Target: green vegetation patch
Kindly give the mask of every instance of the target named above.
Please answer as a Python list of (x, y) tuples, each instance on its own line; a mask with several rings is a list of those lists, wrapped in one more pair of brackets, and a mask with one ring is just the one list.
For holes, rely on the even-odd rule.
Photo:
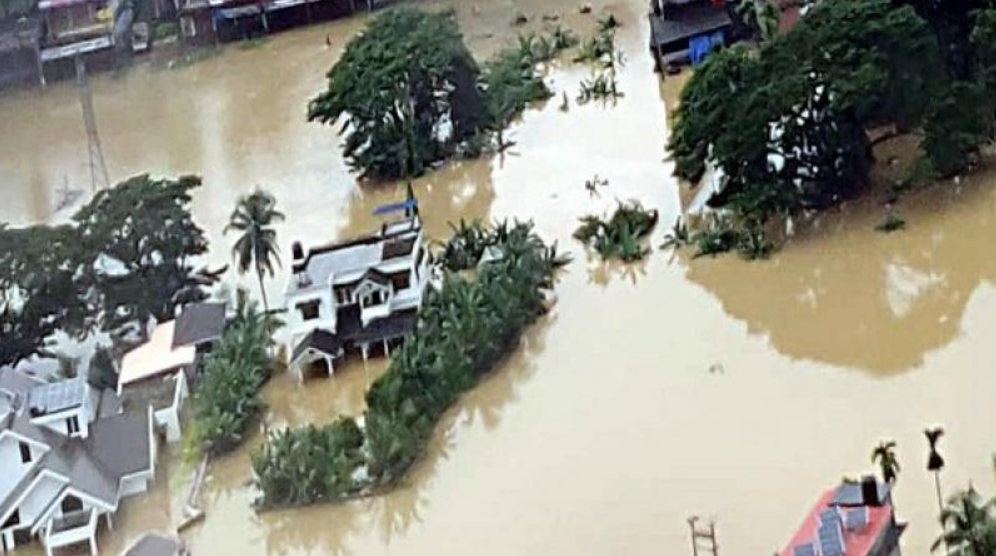
[(368, 409), (360, 420), (341, 419), (328, 426), (273, 431), (262, 449), (253, 456), (254, 483), (261, 494), (255, 504), (261, 509), (341, 500), (387, 490), (399, 482), (422, 453), (442, 413), (515, 347), (524, 329), (546, 311), (547, 295), (553, 288), (556, 269), (567, 262), (533, 233), (531, 224), (515, 223), (494, 246), (494, 256), (479, 264), (475, 278), (447, 271), (441, 289), (428, 291), (414, 336), (395, 353), (387, 372), (373, 384), (366, 397)]
[(603, 259), (618, 258), (625, 261), (635, 261), (643, 258), (650, 251), (641, 240), (651, 233), (658, 220), (658, 213), (655, 209), (646, 210), (636, 200), (628, 203), (620, 203), (611, 217), (607, 220), (591, 215), (581, 218), (581, 226), (573, 233), (574, 237), (596, 250)]

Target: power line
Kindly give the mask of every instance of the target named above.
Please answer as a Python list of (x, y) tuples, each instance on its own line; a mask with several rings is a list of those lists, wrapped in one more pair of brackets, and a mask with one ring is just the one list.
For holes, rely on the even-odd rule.
[(81, 55), (77, 54), (75, 58), (76, 79), (79, 92), (84, 124), (87, 136), (90, 172), (91, 176), (91, 185), (94, 192), (101, 187), (110, 187), (110, 181), (97, 127), (92, 98), (92, 93), (89, 83), (85, 63)]

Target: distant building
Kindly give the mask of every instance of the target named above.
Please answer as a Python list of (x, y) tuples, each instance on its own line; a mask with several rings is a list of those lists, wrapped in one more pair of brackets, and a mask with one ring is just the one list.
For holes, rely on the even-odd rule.
[(202, 357), (210, 351), (223, 332), (226, 321), (224, 304), (214, 303), (202, 303), (185, 306), (177, 319), (161, 323), (152, 332), (149, 341), (128, 352), (123, 358), (118, 379), (118, 392), (127, 408), (143, 409), (152, 406), (155, 423), (164, 433), (168, 442), (177, 442), (182, 434), (180, 414), (189, 395), (190, 383), (196, 376), (198, 364)]
[(901, 556), (899, 539), (906, 526), (896, 521), (889, 484), (880, 483), (873, 477), (866, 477), (859, 483), (846, 482), (824, 493), (780, 556)]
[(739, 25), (739, 17), (734, 17), (737, 3), (724, 0), (652, 0), (650, 17), (651, 33), (651, 49), (660, 71), (672, 63), (687, 60), (697, 63), (710, 51), (731, 42), (743, 34), (745, 30)]
[(414, 330), (425, 289), (429, 279), (428, 255), (416, 206), (413, 200), (379, 209), (384, 214), (404, 211), (404, 218), (385, 223), (375, 233), (348, 241), (311, 249), (306, 255), (299, 242), (293, 245), (293, 273), (285, 296), (292, 347), (291, 366), (303, 381), (306, 369), (315, 364), (322, 364), (326, 373), (333, 374), (335, 361), (351, 351), (359, 350), (365, 358), (378, 347), (385, 353)]
[(88, 542), (92, 554), (97, 555), (97, 529), (102, 516), (109, 523), (123, 498), (145, 492), (154, 479), (157, 449), (149, 410), (122, 413), (120, 401), (112, 391), (96, 392), (81, 378), (48, 383), (13, 369), (0, 370), (0, 547), (5, 553), (38, 538), (50, 556), (56, 548)]
[(134, 20), (134, 9), (131, 3), (120, 0), (39, 0), (38, 8), (44, 20), (44, 28), (39, 55), (43, 82), (45, 64), (74, 60), (79, 57), (90, 57), (102, 54), (111, 55), (116, 46), (130, 50), (131, 31)]

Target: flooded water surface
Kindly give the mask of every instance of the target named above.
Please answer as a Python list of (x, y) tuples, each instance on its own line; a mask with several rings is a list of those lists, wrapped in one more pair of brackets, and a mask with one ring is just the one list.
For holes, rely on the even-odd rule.
[[(748, 263), (733, 257), (701, 260), (659, 251), (639, 266), (603, 265), (569, 237), (580, 215), (610, 209), (618, 199), (638, 199), (669, 223), (681, 212), (680, 195), (664, 150), (678, 82), (658, 83), (646, 51), (645, 2), (620, 0), (606, 4), (623, 22), (618, 41), (626, 55), (618, 104), (559, 107), (561, 91), (573, 98), (590, 70), (563, 60), (550, 68), (549, 81), (558, 98), (528, 111), (510, 132), (516, 147), (501, 157), (451, 164), (419, 180), (416, 186), (430, 235), (443, 238), (449, 221), (463, 217), (534, 219), (542, 236), (559, 241), (575, 258), (558, 285), (556, 309), (531, 329), (521, 348), (446, 415), (425, 458), (402, 489), (383, 497), (347, 504), (255, 515), (249, 465), (259, 434), (241, 451), (213, 464), (202, 496), (207, 519), (183, 534), (196, 555), (428, 554), (498, 556), (525, 554), (689, 555), (688, 516), (715, 517), (723, 556), (759, 556), (780, 550), (824, 488), (873, 469), (869, 452), (883, 437), (897, 439), (902, 470), (896, 497), (899, 515), (912, 524), (904, 538), (904, 554), (926, 555), (937, 532), (933, 479), (926, 472), (925, 426), (945, 425), (946, 489), (974, 483), (986, 493), (994, 490), (993, 455), (996, 450), (996, 251), (996, 173), (988, 169), (972, 179), (904, 198), (896, 209), (909, 226), (895, 235), (873, 231), (885, 210), (871, 200), (826, 216), (804, 230), (769, 261)], [(97, 117), (112, 182), (137, 173), (203, 175), (192, 209), (212, 240), (212, 264), (228, 262), (230, 240), (221, 233), (236, 199), (257, 185), (271, 189), (288, 218), (278, 231), (286, 245), (297, 239), (312, 244), (360, 233), (374, 224), (373, 208), (402, 194), (400, 185), (359, 186), (341, 158), (334, 130), (304, 121), (306, 100), (323, 86), (323, 74), (363, 23), (359, 17), (275, 36), (250, 49), (229, 46), (220, 54), (179, 70), (141, 66), (92, 79)], [(66, 219), (66, 190), (90, 188), (87, 147), (74, 88), (59, 83), (40, 95), (31, 90), (0, 98), (0, 220), (21, 224)], [(384, 361), (349, 363), (335, 379), (299, 383), (280, 375), (267, 388), (268, 426), (333, 421), (337, 415), (362, 413), (365, 388), (384, 370)], [(565, 23), (587, 36), (595, 23), (568, 0), (455, 2), (469, 45), (484, 57), (515, 36), (509, 22), (520, 11), (539, 29), (543, 13), (560, 12)], [(102, 533), (103, 552), (111, 554), (146, 529), (175, 529), (192, 470), (175, 455), (162, 468), (155, 493), (127, 502), (112, 531)], [(592, 199), (582, 185), (596, 173), (611, 183)]]

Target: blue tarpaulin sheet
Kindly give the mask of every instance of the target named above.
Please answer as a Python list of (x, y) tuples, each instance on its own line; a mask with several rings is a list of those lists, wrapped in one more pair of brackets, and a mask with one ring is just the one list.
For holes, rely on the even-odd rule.
[(697, 66), (701, 64), (710, 52), (720, 47), (724, 44), (724, 36), (723, 31), (717, 31), (715, 32), (696, 36), (689, 39), (689, 56), (693, 65)]
[(408, 199), (408, 200), (400, 202), (379, 206), (374, 211), (374, 215), (381, 215), (394, 212), (407, 211), (417, 207), (417, 201), (414, 199)]

